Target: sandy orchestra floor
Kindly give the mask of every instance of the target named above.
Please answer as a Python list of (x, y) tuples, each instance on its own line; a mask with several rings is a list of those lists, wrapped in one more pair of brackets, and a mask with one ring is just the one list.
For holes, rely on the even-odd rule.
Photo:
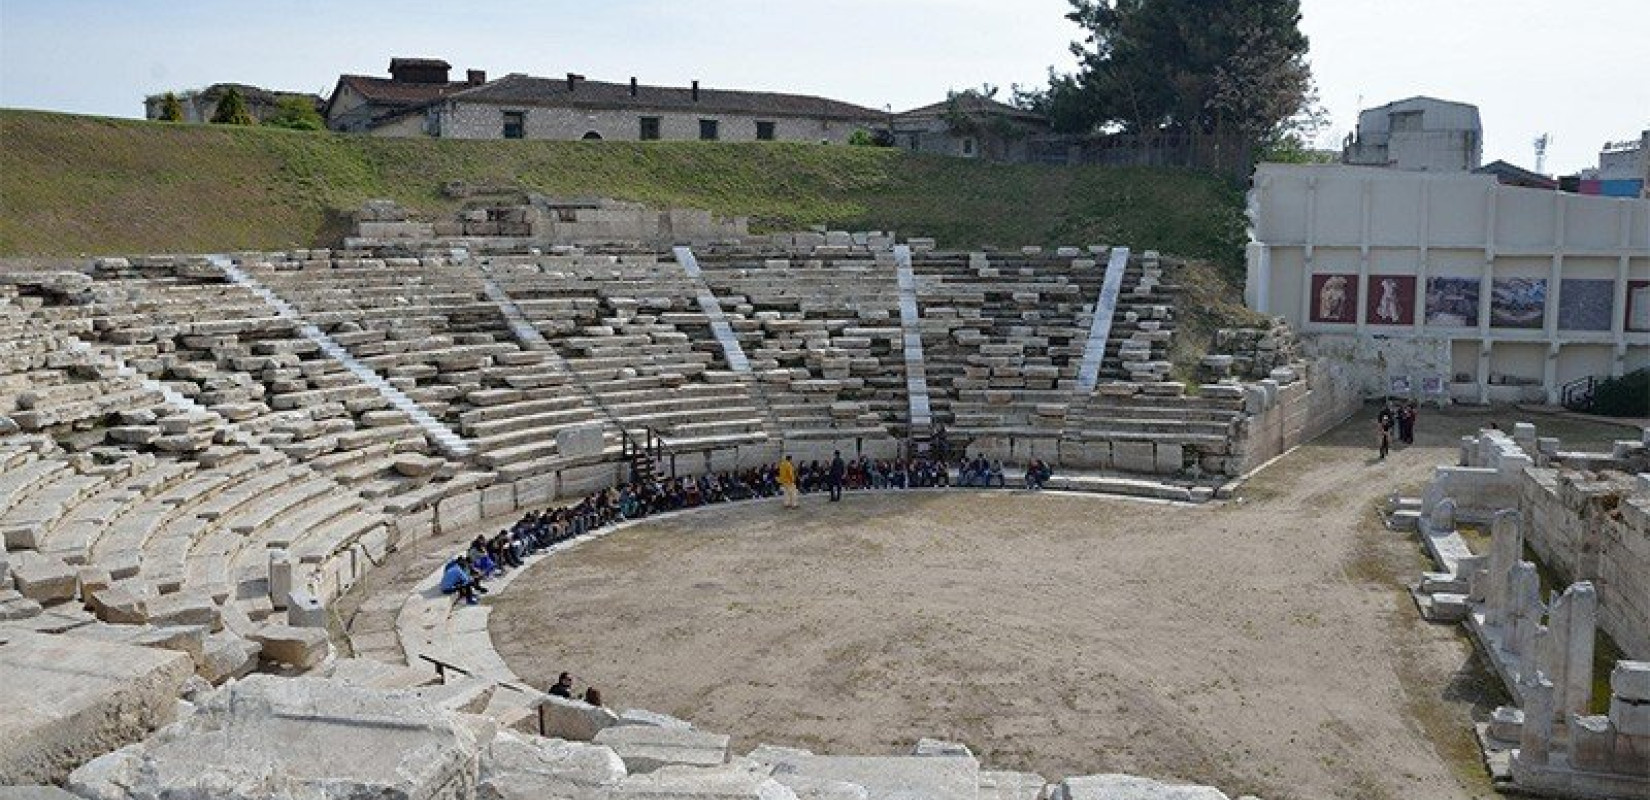
[[(838, 753), (903, 753), (922, 735), (966, 742), (990, 767), (1035, 770), (1049, 778), (1114, 770), (1205, 783), (1274, 800), (1488, 797), (1466, 719), (1485, 714), (1496, 697), (1457, 630), (1421, 623), (1402, 588), (1424, 565), (1413, 539), (1382, 529), (1374, 503), (1401, 486), (1417, 486), (1437, 463), (1452, 460), (1458, 435), (1487, 422), (1478, 414), (1424, 417), (1421, 442), (1374, 462), (1370, 418), (1361, 416), (1267, 469), (1247, 486), (1240, 502), (1193, 507), (1021, 492), (965, 492), (850, 495), (840, 505), (809, 497), (801, 511), (785, 512), (777, 502), (746, 503), (639, 525), (542, 562), (493, 602), (493, 641), (517, 673), (542, 688), (564, 669), (601, 688), (611, 705), (664, 711), (733, 737), (740, 751), (764, 742)], [(1609, 429), (1571, 426), (1607, 441)]]

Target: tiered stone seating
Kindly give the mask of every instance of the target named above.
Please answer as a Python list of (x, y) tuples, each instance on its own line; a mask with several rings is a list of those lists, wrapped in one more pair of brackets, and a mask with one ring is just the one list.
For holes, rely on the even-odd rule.
[(1068, 433), (1060, 453), (1067, 464), (1149, 474), (1173, 474), (1194, 466), (1206, 474), (1227, 474), (1234, 443), (1244, 419), (1245, 404), (1241, 390), (1230, 386), (1205, 386), (1201, 396), (1185, 396), (1183, 385), (1177, 382), (1135, 383), (1118, 381), (1101, 385), (1094, 393), (1074, 404), (1067, 416)]
[(1175, 285), (1166, 282), (1169, 270), (1155, 251), (1146, 251), (1137, 258), (1131, 258), (1125, 273), (1100, 374), (1102, 378), (1136, 381), (1162, 381), (1168, 378), (1171, 367), (1168, 354), (1175, 327), (1173, 316)]
[(429, 450), (425, 432), (299, 331), (300, 321), (281, 317), (262, 300), (241, 287), (220, 282), (212, 275), (184, 277), (159, 269), (147, 269), (98, 281), (95, 303), (44, 308), (35, 313), (57, 329), (79, 330), (94, 347), (198, 404), (215, 416), (190, 421), (136, 418), (128, 425), (109, 433), (125, 442), (172, 452), (209, 450), (224, 422), (232, 424), (236, 438), (277, 449), (299, 461), (309, 462), (351, 485), (369, 484), (374, 495), (388, 494), (416, 485), (388, 470), (398, 453)]
[(618, 429), (639, 437), (649, 429), (664, 438), (672, 452), (709, 452), (764, 445), (770, 439), (761, 400), (753, 394), (749, 376), (733, 372), (696, 301), (698, 287), (679, 265), (648, 255), (579, 254), (550, 256), (497, 276), (499, 281), (563, 361), (569, 376)]
[(961, 438), (1058, 438), (1079, 368), (1105, 267), (1088, 254), (921, 254), (914, 257), (932, 407), (937, 421), (947, 424), (952, 435)]
[(907, 415), (897, 292), (892, 265), (867, 255), (793, 259), (783, 252), (745, 248), (717, 248), (697, 254), (706, 283), (722, 301), (733, 328), (762, 383), (776, 427), (784, 436), (787, 448), (808, 458), (850, 444), (871, 456), (892, 455), (891, 425), (903, 425)]

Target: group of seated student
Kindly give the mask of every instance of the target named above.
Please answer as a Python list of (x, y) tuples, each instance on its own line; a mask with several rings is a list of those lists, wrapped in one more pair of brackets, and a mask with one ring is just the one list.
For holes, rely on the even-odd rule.
[[(463, 553), (450, 560), (444, 569), (439, 589), (473, 605), (488, 591), (483, 582), (523, 565), (525, 558), (550, 546), (609, 525), (654, 514), (726, 502), (779, 496), (777, 465), (767, 465), (739, 470), (708, 473), (698, 477), (667, 477), (634, 481), (593, 493), (574, 503), (527, 513), (510, 527), (490, 537), (477, 536)], [(952, 472), (940, 460), (927, 458), (873, 460), (864, 457), (847, 461), (843, 485), (849, 489), (898, 489), (952, 486)], [(1002, 463), (977, 456), (973, 460), (961, 459), (956, 470), (960, 487), (1006, 486)], [(829, 490), (829, 466), (816, 460), (798, 467), (798, 489), (805, 494)], [(1040, 490), (1053, 472), (1043, 461), (1035, 460), (1026, 468), (1025, 486)]]
[(987, 461), (983, 456), (977, 456), (971, 460), (964, 458), (960, 459), (957, 467), (958, 477), (958, 485), (965, 487), (1006, 487), (1005, 474), (1000, 460)]
[[(939, 461), (922, 457), (910, 459), (877, 460), (861, 457), (846, 460), (843, 478), (843, 487), (850, 490), (946, 487), (951, 485), (951, 476)], [(815, 460), (797, 467), (797, 484), (799, 491), (805, 494), (826, 491), (830, 489), (830, 468), (828, 463)]]

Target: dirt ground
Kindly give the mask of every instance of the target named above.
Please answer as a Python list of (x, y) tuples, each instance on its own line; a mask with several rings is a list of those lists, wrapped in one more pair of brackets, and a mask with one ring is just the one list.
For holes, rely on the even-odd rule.
[[(1235, 502), (1189, 507), (1093, 497), (986, 492), (850, 495), (839, 505), (808, 497), (803, 510), (787, 513), (775, 502), (740, 504), (639, 525), (542, 562), (492, 602), (493, 642), (519, 675), (542, 687), (563, 669), (600, 688), (611, 705), (663, 711), (732, 737), (740, 752), (764, 742), (838, 753), (904, 753), (923, 735), (965, 742), (992, 768), (1033, 770), (1047, 777), (1115, 771), (1208, 784), (1273, 800), (1491, 797), (1467, 721), (1487, 714), (1500, 697), (1458, 629), (1422, 623), (1402, 587), (1426, 565), (1413, 537), (1383, 530), (1374, 509), (1390, 492), (1418, 487), (1437, 463), (1454, 462), (1459, 436), (1496, 419), (1509, 428), (1510, 412), (1424, 414), (1418, 443), (1375, 462), (1368, 412), (1260, 472)], [(1543, 435), (1563, 435), (1567, 445), (1625, 437), (1626, 430), (1554, 418), (1534, 418)]]

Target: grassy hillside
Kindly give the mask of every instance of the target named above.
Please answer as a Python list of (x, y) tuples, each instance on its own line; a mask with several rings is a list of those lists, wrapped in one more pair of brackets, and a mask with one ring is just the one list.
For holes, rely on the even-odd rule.
[(291, 247), (333, 241), (344, 229), (347, 213), (368, 198), (387, 197), (419, 210), (437, 213), (457, 206), (438, 192), (445, 180), (511, 184), (551, 194), (606, 196), (664, 206), (698, 207), (729, 215), (749, 215), (756, 230), (790, 229), (816, 224), (934, 236), (946, 247), (1121, 243), (1212, 261), (1231, 271), (1241, 260), (1242, 191), (1220, 179), (1180, 170), (1003, 166), (875, 148), (783, 144), (661, 143), (392, 140), (268, 129), (165, 124), (0, 109), (0, 257)]

